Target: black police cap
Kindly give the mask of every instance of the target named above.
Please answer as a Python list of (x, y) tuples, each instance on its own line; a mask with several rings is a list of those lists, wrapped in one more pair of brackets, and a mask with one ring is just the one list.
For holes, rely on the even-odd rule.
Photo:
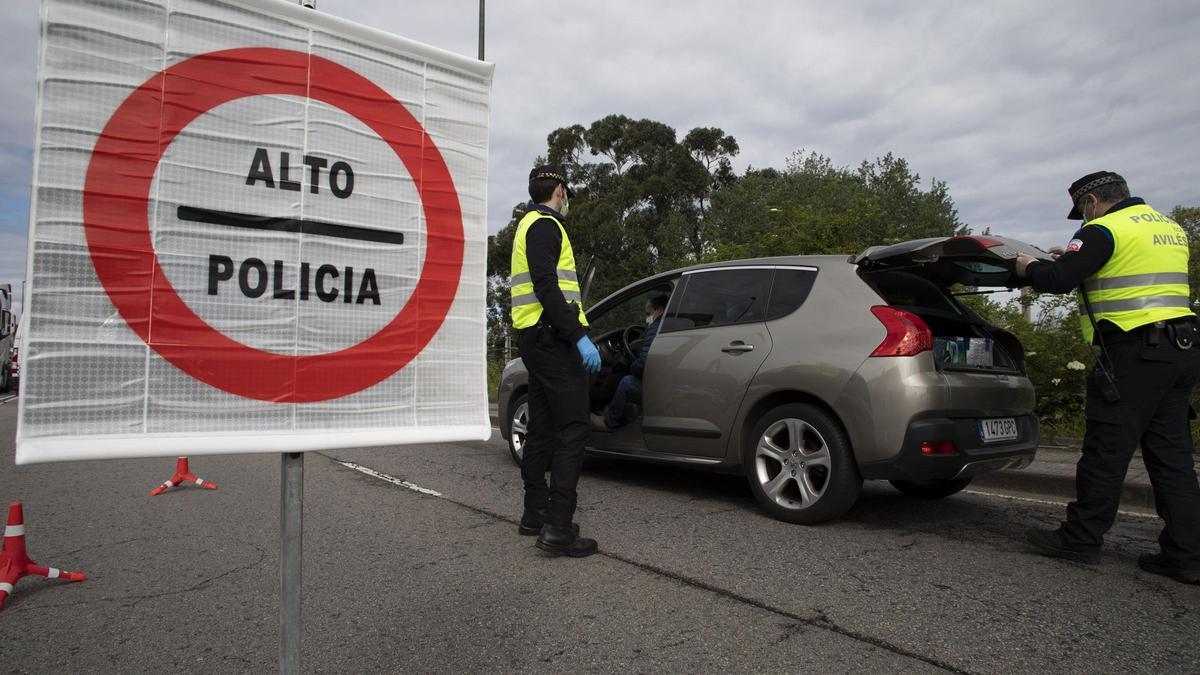
[(568, 197), (573, 199), (575, 194), (568, 184), (567, 174), (564, 167), (560, 165), (542, 165), (535, 168), (530, 172), (529, 181), (531, 182), (537, 179), (545, 178), (552, 179), (559, 182), (565, 187)]
[(1085, 195), (1095, 189), (1104, 185), (1126, 182), (1124, 178), (1115, 172), (1107, 171), (1101, 171), (1086, 175), (1072, 183), (1067, 191), (1072, 201), (1072, 207), (1067, 217), (1071, 220), (1082, 220), (1083, 216), (1079, 208), (1079, 200)]

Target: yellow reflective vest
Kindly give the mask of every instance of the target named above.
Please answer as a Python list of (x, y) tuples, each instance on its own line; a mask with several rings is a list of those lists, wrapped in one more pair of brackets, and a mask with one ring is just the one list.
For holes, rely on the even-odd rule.
[(582, 306), (580, 289), (572, 246), (561, 220), (541, 211), (531, 209), (518, 223), (512, 250), (510, 290), (512, 323), (516, 329), (524, 329), (536, 325), (542, 314), (543, 308), (535, 294), (526, 252), (527, 234), (533, 223), (542, 218), (548, 218), (554, 221), (560, 230), (562, 240), (557, 268), (558, 285), (567, 303), (574, 303), (578, 309), (578, 319), (581, 325), (588, 325)]
[[(1192, 315), (1188, 277), (1189, 248), (1186, 233), (1176, 222), (1146, 205), (1142, 204), (1123, 208), (1090, 221), (1085, 226), (1103, 226), (1113, 235), (1114, 253), (1101, 269), (1085, 280), (1083, 285), (1097, 321), (1106, 320), (1126, 331), (1148, 324)], [(1081, 301), (1081, 324), (1085, 341), (1092, 343), (1093, 328)]]

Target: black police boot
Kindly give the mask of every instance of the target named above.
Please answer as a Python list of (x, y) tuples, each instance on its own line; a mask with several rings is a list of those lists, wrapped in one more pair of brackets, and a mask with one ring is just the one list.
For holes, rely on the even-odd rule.
[(543, 527), (535, 544), (537, 548), (556, 556), (563, 555), (571, 557), (587, 557), (597, 552), (598, 546), (596, 540), (580, 537), (570, 528), (547, 524)]
[[(523, 536), (534, 536), (540, 533), (545, 523), (546, 512), (545, 509), (531, 510), (526, 509), (523, 513), (518, 529), (519, 534)], [(578, 523), (572, 523), (571, 528), (577, 536), (580, 530)]]
[(1079, 549), (1068, 545), (1062, 541), (1061, 536), (1058, 530), (1040, 530), (1035, 529), (1026, 531), (1026, 538), (1037, 553), (1047, 556), (1065, 559), (1085, 564), (1094, 565), (1100, 563), (1101, 555), (1098, 551), (1094, 552)]
[(1170, 560), (1162, 553), (1143, 554), (1138, 557), (1138, 566), (1145, 571), (1169, 577), (1183, 583), (1194, 584), (1200, 584), (1200, 565), (1192, 566), (1183, 566)]

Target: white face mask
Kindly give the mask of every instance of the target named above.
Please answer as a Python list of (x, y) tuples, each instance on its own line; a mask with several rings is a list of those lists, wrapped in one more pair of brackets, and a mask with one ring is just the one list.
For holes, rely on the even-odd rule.
[(647, 325), (651, 324), (653, 321), (655, 317), (652, 315), (647, 315), (645, 321)]
[(1086, 200), (1084, 203), (1080, 205), (1080, 212), (1082, 219), (1082, 224), (1086, 225), (1091, 219), (1086, 214), (1085, 210), (1086, 204)]
[(560, 211), (561, 215), (566, 216), (568, 215), (569, 207), (569, 200), (565, 193), (562, 202)]

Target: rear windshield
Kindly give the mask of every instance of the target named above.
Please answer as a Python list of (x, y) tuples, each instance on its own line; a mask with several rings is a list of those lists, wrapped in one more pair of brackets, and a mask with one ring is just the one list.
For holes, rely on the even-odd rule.
[(880, 295), (889, 305), (919, 309), (929, 309), (957, 314), (963, 314), (960, 304), (940, 286), (920, 276), (902, 271), (880, 271), (863, 274), (864, 278)]
[(975, 261), (954, 261), (954, 265), (975, 273), (982, 274), (1007, 274), (1008, 270), (1004, 267), (983, 262)]

